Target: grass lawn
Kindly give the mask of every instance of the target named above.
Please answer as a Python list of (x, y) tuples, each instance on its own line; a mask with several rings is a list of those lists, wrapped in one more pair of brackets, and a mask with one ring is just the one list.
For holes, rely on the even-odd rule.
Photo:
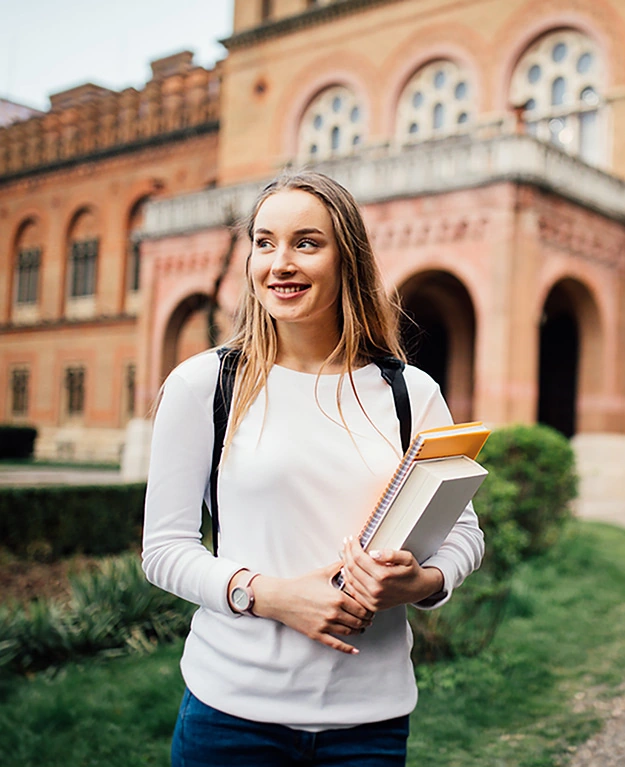
[[(413, 716), (408, 763), (411, 767), (553, 767), (565, 765), (574, 747), (595, 732), (601, 723), (592, 701), (616, 694), (625, 677), (625, 530), (586, 522), (572, 525), (564, 540), (548, 557), (523, 567), (516, 578), (507, 617), (489, 650), (479, 657), (418, 667), (420, 702)], [(181, 641), (147, 655), (116, 658), (98, 658), (26, 679), (7, 679), (0, 685), (0, 764), (4, 767), (121, 767), (168, 766), (169, 741), (182, 689), (178, 666)]]

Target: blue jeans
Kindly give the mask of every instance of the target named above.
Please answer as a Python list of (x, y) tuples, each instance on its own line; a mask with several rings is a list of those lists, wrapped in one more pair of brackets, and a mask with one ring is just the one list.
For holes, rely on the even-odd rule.
[(183, 696), (172, 742), (172, 767), (294, 767), (301, 764), (310, 767), (405, 767), (409, 719), (408, 715), (385, 721), (369, 723), (346, 729), (330, 730), (314, 733), (292, 729), (282, 725), (255, 722), (226, 714), (200, 702), (187, 689)]

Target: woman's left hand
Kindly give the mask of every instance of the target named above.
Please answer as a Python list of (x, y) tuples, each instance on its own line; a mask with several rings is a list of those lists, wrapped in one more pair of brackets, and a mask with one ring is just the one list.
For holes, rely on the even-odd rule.
[(364, 607), (374, 613), (402, 604), (418, 602), (441, 590), (445, 584), (442, 572), (436, 567), (421, 567), (410, 552), (389, 550), (364, 552), (357, 539), (346, 541), (343, 552), (345, 591), (352, 596)]

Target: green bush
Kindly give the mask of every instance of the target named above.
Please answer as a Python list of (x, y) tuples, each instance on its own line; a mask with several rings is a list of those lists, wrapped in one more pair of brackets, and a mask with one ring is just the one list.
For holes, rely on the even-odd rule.
[(125, 484), (127, 485), (23, 487), (0, 488), (0, 539), (5, 547), (21, 556), (30, 556), (35, 559), (53, 559), (79, 552), (90, 554), (107, 554), (120, 552), (140, 543), (145, 484)]
[(73, 657), (101, 652), (150, 651), (158, 641), (169, 640), (187, 633), (194, 606), (150, 585), (145, 578), (137, 555), (128, 553), (117, 558), (104, 560), (96, 570), (71, 578), (71, 594), (67, 604), (48, 600), (35, 600), (26, 606), (10, 605), (0, 607), (0, 669), (25, 672), (63, 663)]
[(36, 428), (30, 426), (26, 426), (7, 424), (0, 424), (0, 459), (23, 459), (30, 458), (33, 454), (35, 441), (38, 433)]
[(474, 500), (486, 544), (484, 560), (479, 571), (471, 576), (450, 602), (439, 610), (426, 612), (411, 609), (409, 615), (414, 635), (413, 658), (416, 662), (431, 661), (463, 655), (474, 655), (486, 647), (493, 637), (507, 607), (510, 580), (518, 564), (530, 557), (544, 552), (557, 541), (564, 525), (570, 517), (570, 502), (576, 495), (577, 481), (574, 469), (574, 454), (567, 440), (559, 433), (543, 425), (507, 427), (492, 433), (478, 459), (490, 472)]
[[(503, 480), (514, 483), (518, 488), (518, 495), (515, 501), (514, 519), (518, 526), (528, 534), (528, 540), (520, 553), (525, 557), (544, 552), (557, 541), (563, 525), (571, 518), (570, 502), (577, 496), (577, 480), (574, 453), (568, 441), (562, 434), (551, 428), (543, 425), (516, 425), (495, 431), (490, 437), (479, 456), (479, 462)], [(499, 519), (493, 519), (494, 525), (490, 535), (499, 535)], [(475, 505), (479, 514), (481, 510), (479, 503)], [(490, 524), (492, 520), (487, 516), (486, 521)]]

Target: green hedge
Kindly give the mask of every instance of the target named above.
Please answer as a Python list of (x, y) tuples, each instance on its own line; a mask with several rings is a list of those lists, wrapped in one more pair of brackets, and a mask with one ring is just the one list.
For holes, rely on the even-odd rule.
[(36, 428), (29, 426), (22, 426), (6, 424), (0, 424), (0, 459), (23, 459), (30, 458), (33, 454), (35, 441), (38, 433)]
[(139, 543), (141, 538), (145, 484), (134, 484), (98, 486), (61, 486), (0, 488), (0, 540), (5, 547), (19, 555), (39, 559), (51, 559), (79, 552), (87, 554), (105, 554), (121, 552)]

